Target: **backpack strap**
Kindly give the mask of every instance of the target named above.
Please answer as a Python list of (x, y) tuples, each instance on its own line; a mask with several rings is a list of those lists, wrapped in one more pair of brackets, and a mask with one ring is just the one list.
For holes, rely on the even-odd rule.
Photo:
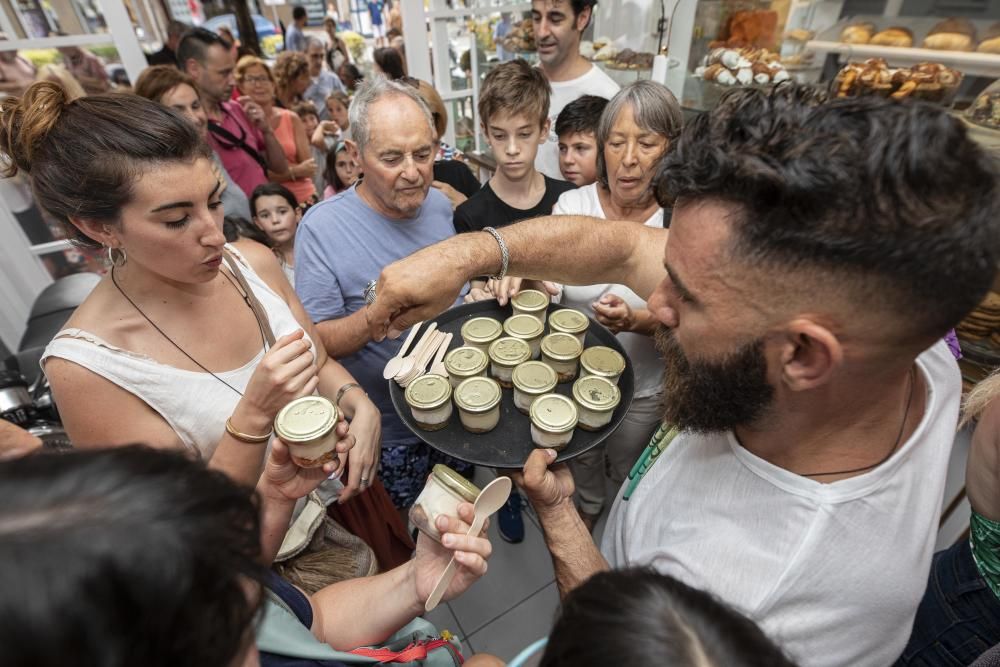
[(244, 139), (236, 136), (214, 121), (210, 119), (208, 122), (208, 128), (211, 133), (214, 134), (242, 150), (257, 162), (266, 175), (267, 171), (267, 163), (263, 156), (256, 150), (247, 144)]

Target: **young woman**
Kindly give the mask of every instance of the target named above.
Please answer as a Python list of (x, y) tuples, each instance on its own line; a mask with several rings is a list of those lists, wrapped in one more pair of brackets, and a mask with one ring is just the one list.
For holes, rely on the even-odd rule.
[(333, 18), (328, 16), (324, 19), (323, 23), (324, 29), (329, 39), (329, 45), (326, 52), (326, 61), (331, 72), (338, 72), (343, 64), (351, 62), (350, 53), (343, 39), (337, 35), (337, 27), (336, 22)]
[(279, 184), (267, 184), (256, 187), (251, 197), (250, 202), (254, 222), (266, 235), (270, 246), (278, 259), (280, 265), (290, 284), (294, 286), (294, 244), (296, 229), (303, 215), (294, 196), (288, 189)]
[(69, 102), (62, 87), (44, 81), (31, 86), (22, 99), (8, 98), (0, 106), (0, 151), (11, 160), (5, 173), (28, 172), (39, 205), (68, 228), (78, 245), (106, 249), (113, 266), (48, 347), (42, 361), (70, 439), (80, 448), (144, 442), (154, 447), (185, 450), (247, 486), (256, 484), (276, 413), (292, 399), (318, 391), (337, 403), (350, 425), (340, 436), (350, 449), (350, 474), (342, 501), (375, 481), (380, 449), (380, 414), (349, 374), (317, 345), (313, 326), (271, 252), (261, 249), (241, 255), (225, 244), (219, 177), (212, 168), (211, 151), (194, 125), (162, 105), (135, 95), (97, 95)]
[(327, 184), (323, 194), (325, 200), (351, 187), (359, 178), (359, 167), (350, 156), (345, 143), (341, 140), (334, 149), (328, 152), (326, 160), (325, 176)]
[(269, 180), (285, 185), (293, 194), (299, 202), (315, 202), (316, 190), (312, 178), (317, 168), (316, 162), (312, 157), (309, 140), (301, 119), (292, 111), (275, 105), (276, 83), (271, 70), (264, 61), (254, 56), (246, 56), (237, 63), (236, 80), (240, 91), (262, 107), (285, 154), (289, 166), (286, 172), (268, 172)]

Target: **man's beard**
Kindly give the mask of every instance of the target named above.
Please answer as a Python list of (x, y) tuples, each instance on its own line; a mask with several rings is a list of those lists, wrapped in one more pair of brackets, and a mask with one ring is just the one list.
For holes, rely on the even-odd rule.
[(704, 432), (729, 430), (737, 426), (756, 422), (766, 411), (773, 400), (774, 388), (767, 382), (767, 363), (763, 352), (764, 340), (757, 339), (726, 356), (720, 361), (690, 361), (681, 348), (672, 330), (660, 326), (655, 335), (656, 345), (665, 362), (663, 420), (680, 428)]

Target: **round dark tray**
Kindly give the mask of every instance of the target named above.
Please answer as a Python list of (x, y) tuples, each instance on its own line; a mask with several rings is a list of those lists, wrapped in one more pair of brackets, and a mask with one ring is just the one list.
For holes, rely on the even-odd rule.
[[(496, 428), (484, 434), (473, 434), (463, 428), (456, 407), (446, 428), (435, 431), (424, 431), (417, 426), (404, 397), (404, 390), (395, 381), (389, 380), (390, 395), (395, 409), (400, 418), (415, 435), (433, 448), (463, 461), (491, 467), (520, 469), (534, 447), (530, 433), (530, 419), (514, 407), (512, 390), (504, 389), (502, 393), (500, 422)], [(591, 432), (577, 428), (569, 445), (559, 453), (557, 461), (569, 460), (593, 448), (603, 441), (619, 426), (631, 404), (634, 391), (634, 377), (631, 362), (615, 335), (591, 318), (585, 347), (602, 345), (613, 348), (626, 358), (626, 367), (618, 383), (622, 398), (609, 425), (599, 431)], [(493, 317), (501, 321), (512, 315), (511, 305), (501, 307), (494, 299), (454, 307), (434, 320), (439, 331), (454, 334), (450, 349), (463, 345), (460, 331), (463, 323), (474, 317)], [(571, 397), (572, 383), (557, 384), (556, 392)], [(563, 307), (551, 303), (548, 309), (549, 314)]]

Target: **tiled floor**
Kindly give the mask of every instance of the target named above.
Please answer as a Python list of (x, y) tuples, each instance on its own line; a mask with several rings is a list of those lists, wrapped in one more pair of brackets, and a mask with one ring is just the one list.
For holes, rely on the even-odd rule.
[[(489, 533), (494, 550), (487, 574), (460, 598), (441, 605), (425, 617), (440, 629), (448, 629), (462, 640), (467, 656), (476, 653), (488, 653), (509, 661), (533, 641), (547, 635), (558, 609), (559, 599), (550, 558), (536, 518), (528, 506), (525, 511), (525, 541), (515, 545), (503, 541), (496, 530), (496, 521), (491, 522)], [(476, 482), (481, 488), (493, 478), (493, 471), (477, 467)], [(595, 532), (599, 538), (606, 517), (602, 517)]]

